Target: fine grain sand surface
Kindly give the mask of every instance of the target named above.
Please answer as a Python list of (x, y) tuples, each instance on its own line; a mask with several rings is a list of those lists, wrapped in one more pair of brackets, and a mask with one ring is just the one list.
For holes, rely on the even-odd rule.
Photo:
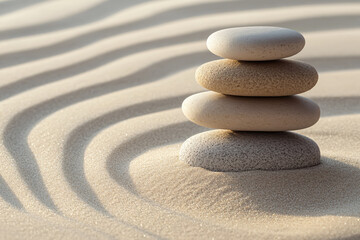
[[(47, 1), (30, 0), (26, 1), (0, 1), (0, 127), (1, 133), (0, 156), (0, 239), (244, 239), (360, 239), (360, 2), (356, 0), (337, 1), (333, 0), (269, 1), (264, 0), (212, 1), (189, 0), (183, 1), (113, 1), (109, 0)], [(291, 59), (301, 60), (316, 67), (320, 76), (318, 84), (309, 92), (302, 94), (318, 103), (322, 111), (320, 121), (312, 127), (298, 132), (311, 138), (318, 143), (322, 154), (322, 164), (301, 170), (273, 171), (254, 171), (234, 173), (213, 172), (188, 166), (177, 159), (181, 143), (194, 134), (209, 130), (189, 122), (180, 111), (181, 102), (188, 96), (205, 90), (196, 84), (194, 75), (197, 67), (204, 63), (218, 58), (206, 49), (206, 39), (212, 32), (224, 28), (251, 25), (270, 25), (291, 28), (305, 35), (306, 45), (303, 51)]]

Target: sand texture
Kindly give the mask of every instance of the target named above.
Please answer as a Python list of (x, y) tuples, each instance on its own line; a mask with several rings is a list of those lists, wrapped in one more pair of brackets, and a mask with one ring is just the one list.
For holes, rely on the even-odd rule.
[(180, 148), (179, 159), (192, 166), (199, 167), (215, 171), (230, 172), (235, 172), (255, 170), (272, 170), (295, 169), (314, 166), (320, 164), (320, 160), (321, 156), (320, 151), (316, 143), (310, 139), (299, 134), (288, 132), (236, 132), (229, 130), (218, 130), (208, 131), (194, 135), (185, 141)]
[[(308, 239), (360, 239), (360, 5), (358, 0), (337, 1), (333, 0), (267, 1), (263, 0), (217, 1), (198, 0), (184, 1), (110, 1), (104, 0), (84, 1), (0, 1), (0, 125), (1, 133), (0, 156), (0, 239)], [(187, 120), (181, 110), (181, 103), (188, 96), (205, 90), (196, 83), (194, 73), (200, 65), (219, 58), (206, 49), (206, 39), (211, 33), (224, 28), (251, 25), (272, 25), (294, 29), (302, 33), (307, 41), (304, 49), (291, 59), (303, 61), (314, 66), (319, 74), (318, 84), (310, 91), (303, 94), (321, 107), (321, 119), (314, 126), (297, 132), (314, 140), (321, 149), (321, 165), (299, 170), (271, 171), (251, 171), (235, 173), (214, 172), (189, 166), (179, 160), (180, 145), (191, 136), (208, 130)]]

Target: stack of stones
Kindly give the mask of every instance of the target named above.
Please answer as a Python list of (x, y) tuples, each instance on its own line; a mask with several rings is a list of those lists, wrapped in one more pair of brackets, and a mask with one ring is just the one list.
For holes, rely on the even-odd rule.
[(316, 123), (320, 116), (320, 110), (317, 104), (306, 98), (296, 95), (308, 91), (317, 84), (318, 76), (315, 68), (303, 62), (282, 59), (296, 54), (302, 50), (305, 44), (304, 37), (299, 33), (290, 29), (275, 27), (241, 27), (221, 30), (210, 35), (207, 41), (207, 47), (213, 53), (225, 59), (208, 62), (199, 67), (196, 72), (196, 79), (199, 84), (212, 91), (204, 92), (190, 96), (183, 102), (182, 109), (186, 117), (191, 121), (201, 126), (218, 129), (198, 134), (191, 137), (184, 142), (180, 151), (179, 159), (193, 166), (200, 167), (215, 171), (273, 170), (302, 168), (320, 164), (320, 149), (314, 141), (302, 135), (287, 131), (301, 129), (309, 127)]

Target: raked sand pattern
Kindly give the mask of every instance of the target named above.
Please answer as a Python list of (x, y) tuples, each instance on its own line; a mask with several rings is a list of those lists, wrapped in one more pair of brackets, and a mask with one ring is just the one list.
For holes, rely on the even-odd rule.
[[(0, 160), (0, 239), (268, 239), (358, 239), (360, 235), (360, 73), (360, 4), (357, 0), (273, 1), (135, 1), (0, 1), (0, 127), (1, 131)], [(194, 82), (195, 69), (203, 63), (218, 59), (206, 49), (205, 40), (212, 32), (225, 28), (251, 25), (271, 25), (290, 28), (302, 33), (306, 40), (306, 47), (292, 59), (301, 60), (314, 66), (319, 73), (319, 81), (312, 90), (302, 95), (316, 102), (322, 110), (320, 121), (309, 129), (295, 131), (314, 140), (320, 147), (322, 156), (320, 165), (305, 169), (280, 171), (216, 172), (190, 167), (177, 159), (181, 143), (191, 136), (207, 130), (188, 121), (182, 114), (181, 103), (188, 96), (205, 90)]]

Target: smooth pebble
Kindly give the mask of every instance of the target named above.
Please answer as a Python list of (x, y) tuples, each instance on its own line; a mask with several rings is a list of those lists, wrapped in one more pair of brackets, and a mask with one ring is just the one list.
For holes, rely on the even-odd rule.
[(182, 106), (182, 110), (185, 116), (191, 121), (201, 126), (218, 129), (227, 129), (241, 131), (284, 131), (301, 129), (309, 127), (315, 124), (318, 120), (320, 116), (320, 110), (317, 104), (309, 99), (299, 96), (275, 97), (245, 97), (229, 96), (209, 91), (192, 95), (184, 100)]
[(224, 58), (247, 61), (259, 61), (274, 60), (289, 57), (298, 53), (302, 50), (305, 44), (305, 38), (298, 32), (290, 29), (277, 27), (265, 26), (254, 26), (252, 27), (239, 27), (220, 30), (210, 35), (207, 40), (207, 48), (216, 55)]
[(202, 86), (210, 90), (224, 94), (242, 96), (287, 96), (302, 93), (308, 91), (316, 85), (318, 79), (318, 75), (316, 69), (310, 65), (302, 62), (289, 60), (284, 60), (257, 62), (241, 62), (236, 60), (224, 59), (209, 62), (202, 65), (198, 68), (195, 75), (198, 83)]

